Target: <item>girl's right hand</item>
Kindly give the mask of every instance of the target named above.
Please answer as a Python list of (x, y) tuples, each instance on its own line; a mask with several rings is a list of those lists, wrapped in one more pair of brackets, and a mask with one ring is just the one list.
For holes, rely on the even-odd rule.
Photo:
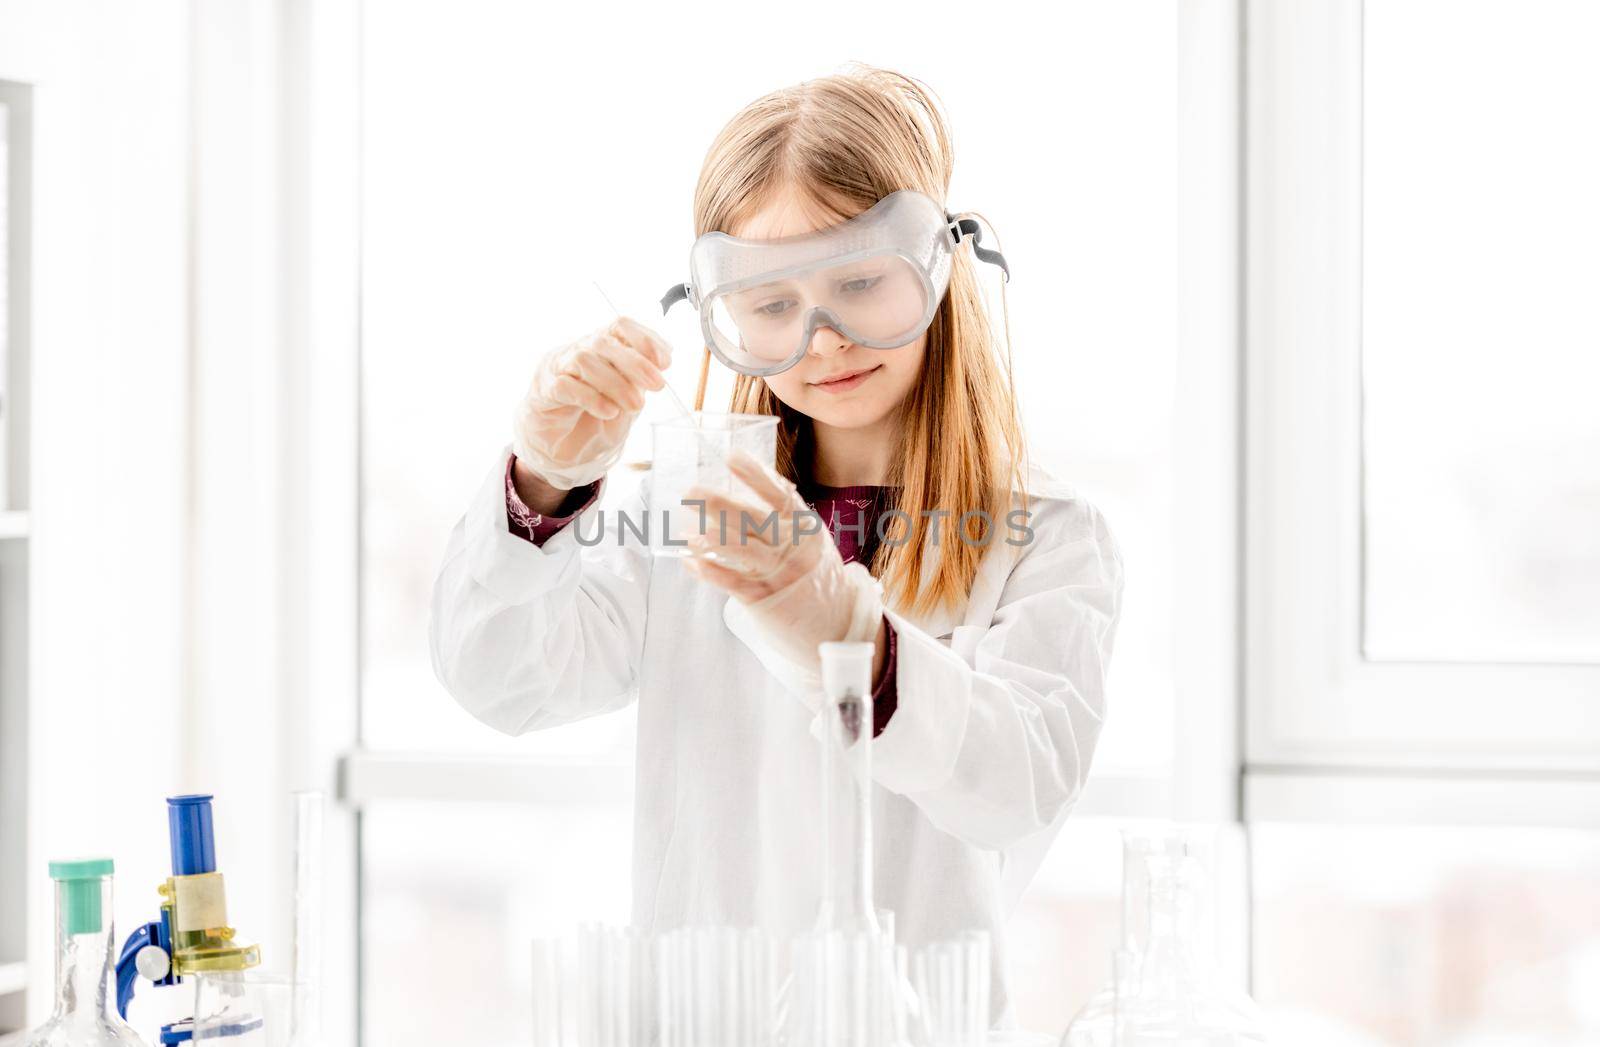
[(671, 350), (664, 338), (634, 320), (620, 317), (608, 325), (542, 357), (529, 388), (515, 412), (513, 450), (520, 462), (556, 489), (567, 490), (589, 484), (603, 476), (620, 457), (630, 426), (644, 406), (644, 392), (665, 387), (663, 370), (669, 365)]

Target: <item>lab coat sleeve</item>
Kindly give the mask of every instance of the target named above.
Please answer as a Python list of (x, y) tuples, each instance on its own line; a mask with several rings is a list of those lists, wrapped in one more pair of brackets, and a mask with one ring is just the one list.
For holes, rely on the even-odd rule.
[[(621, 708), (634, 698), (642, 648), (649, 570), (649, 551), (615, 541), (615, 510), (605, 514), (593, 504), (539, 547), (511, 532), (507, 525), (504, 474), (506, 458), (501, 458), (452, 532), (432, 594), (429, 629), (434, 672), (451, 695), (473, 716), (502, 732), (517, 735)], [(622, 511), (643, 512), (629, 503)]]
[(1042, 525), (1006, 580), (991, 625), (959, 625), (949, 645), (891, 614), (898, 631), (897, 709), (873, 747), (874, 779), (912, 800), (942, 829), (977, 846), (1000, 850), (1052, 825), (1080, 795), (1103, 722), (1105, 677), (1120, 611), (1123, 566), (1115, 543), (1098, 512), (1082, 502), (1069, 503), (1049, 532)]

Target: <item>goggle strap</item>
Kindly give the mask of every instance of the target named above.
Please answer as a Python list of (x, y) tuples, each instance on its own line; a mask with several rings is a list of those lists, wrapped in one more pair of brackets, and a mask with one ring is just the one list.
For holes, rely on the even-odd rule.
[(667, 314), (671, 307), (680, 301), (688, 300), (690, 296), (690, 284), (684, 283), (673, 286), (660, 300), (663, 315)]
[(977, 220), (969, 217), (958, 218), (946, 215), (950, 222), (951, 235), (958, 247), (964, 238), (970, 237), (975, 256), (981, 261), (999, 266), (1003, 271), (1006, 282), (1009, 282), (1009, 267), (1001, 253), (981, 246), (981, 229)]

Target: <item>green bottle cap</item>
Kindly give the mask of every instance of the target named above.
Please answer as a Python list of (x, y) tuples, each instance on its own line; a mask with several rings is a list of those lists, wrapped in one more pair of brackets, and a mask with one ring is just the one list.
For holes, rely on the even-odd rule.
[(63, 885), (61, 895), (67, 935), (97, 933), (103, 930), (102, 897), (101, 880), (114, 875), (113, 859), (105, 858), (68, 859), (49, 862), (49, 876)]

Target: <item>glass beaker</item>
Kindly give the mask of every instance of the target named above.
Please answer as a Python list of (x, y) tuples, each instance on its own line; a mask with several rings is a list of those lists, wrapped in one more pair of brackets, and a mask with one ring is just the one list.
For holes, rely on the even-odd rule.
[[(648, 544), (654, 556), (685, 557), (691, 555), (686, 540), (702, 531), (702, 522), (711, 530), (719, 526), (714, 519), (707, 522), (702, 507), (683, 504), (686, 491), (697, 485), (718, 493), (749, 497), (747, 489), (730, 472), (727, 459), (736, 451), (747, 453), (763, 464), (773, 467), (776, 457), (777, 416), (698, 412), (693, 415), (657, 421), (652, 424), (653, 449), (646, 522)], [(737, 534), (738, 519), (726, 521), (729, 534)]]
[(311, 1041), (297, 1031), (294, 1020), (297, 999), (305, 990), (291, 978), (276, 978), (249, 971), (220, 971), (193, 975), (195, 998), (192, 1039), (216, 1047), (314, 1047)]
[(54, 882), (57, 932), (55, 1005), (51, 1017), (24, 1040), (26, 1047), (142, 1047), (143, 1042), (120, 1017), (108, 1010), (108, 985), (113, 965), (113, 861), (107, 857), (49, 862), (49, 875)]

